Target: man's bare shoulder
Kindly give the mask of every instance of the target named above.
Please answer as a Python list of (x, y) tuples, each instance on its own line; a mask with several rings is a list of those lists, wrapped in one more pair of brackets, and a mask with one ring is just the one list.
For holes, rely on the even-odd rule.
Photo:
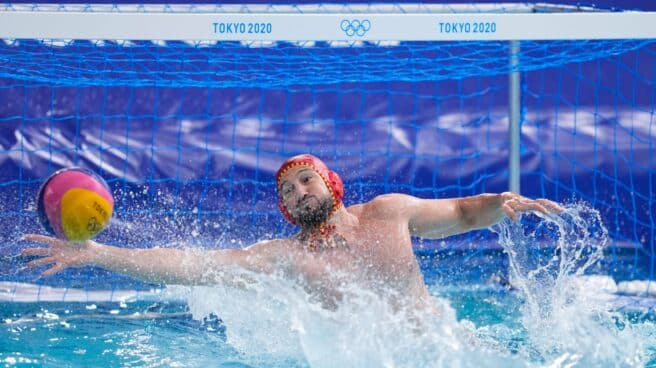
[(368, 217), (382, 217), (386, 218), (395, 217), (404, 213), (404, 209), (412, 202), (415, 197), (399, 193), (390, 193), (388, 194), (380, 195), (368, 202), (348, 207), (349, 212), (359, 217), (363, 216)]

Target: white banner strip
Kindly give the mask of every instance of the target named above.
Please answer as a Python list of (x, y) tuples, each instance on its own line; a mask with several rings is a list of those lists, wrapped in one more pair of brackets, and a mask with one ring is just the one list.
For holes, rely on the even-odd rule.
[(158, 13), (44, 12), (2, 11), (0, 15), (0, 38), (120, 40), (187, 40), (284, 41), (446, 41), (469, 40), (563, 40), (586, 39), (656, 39), (656, 12), (525, 14), (367, 14), (321, 14), (213, 13)]

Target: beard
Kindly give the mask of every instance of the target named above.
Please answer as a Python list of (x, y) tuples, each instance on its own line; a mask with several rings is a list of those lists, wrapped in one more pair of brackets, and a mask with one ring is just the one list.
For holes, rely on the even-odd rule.
[[(333, 204), (331, 198), (317, 199), (319, 204), (316, 208), (303, 203), (305, 200), (301, 200), (298, 205), (298, 209), (293, 217), (297, 224), (304, 228), (314, 228), (327, 221), (333, 209)], [(313, 199), (308, 199), (306, 200), (310, 201)]]

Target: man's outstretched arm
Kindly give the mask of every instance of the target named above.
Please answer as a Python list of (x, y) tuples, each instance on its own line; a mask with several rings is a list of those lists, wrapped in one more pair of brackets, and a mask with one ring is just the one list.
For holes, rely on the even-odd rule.
[(27, 267), (52, 265), (41, 274), (45, 278), (66, 268), (93, 265), (112, 271), (131, 276), (148, 282), (191, 285), (208, 284), (224, 281), (229, 278), (223, 271), (226, 267), (237, 267), (258, 272), (266, 270), (270, 264), (275, 241), (258, 243), (247, 248), (205, 251), (188, 249), (164, 248), (152, 248), (146, 249), (124, 248), (106, 245), (91, 241), (75, 244), (52, 237), (35, 234), (29, 234), (24, 237), (25, 240), (49, 245), (44, 248), (27, 248), (22, 251), (21, 255), (42, 257), (28, 262)]
[(408, 221), (409, 230), (412, 235), (430, 239), (437, 239), (477, 229), (487, 228), (497, 223), (507, 216), (515, 222), (520, 212), (538, 212), (544, 214), (557, 213), (564, 210), (554, 202), (544, 199), (533, 200), (511, 192), (505, 192), (500, 194), (484, 194), (468, 197), (445, 199), (422, 199), (407, 195), (399, 194), (390, 194), (388, 199)]

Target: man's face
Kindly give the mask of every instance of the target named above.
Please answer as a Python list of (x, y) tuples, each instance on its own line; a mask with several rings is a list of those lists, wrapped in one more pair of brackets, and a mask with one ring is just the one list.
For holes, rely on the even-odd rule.
[(328, 218), (333, 208), (332, 198), (329, 190), (322, 178), (313, 169), (303, 166), (298, 166), (289, 170), (281, 177), (280, 184), (278, 188), (279, 194), (285, 207), (297, 224), (303, 227), (313, 227), (325, 222)]

